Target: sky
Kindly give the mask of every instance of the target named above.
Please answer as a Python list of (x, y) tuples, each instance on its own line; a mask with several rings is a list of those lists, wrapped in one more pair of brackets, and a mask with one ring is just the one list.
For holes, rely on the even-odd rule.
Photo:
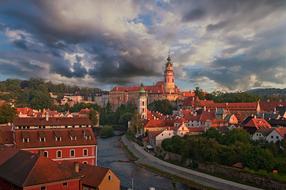
[(27, 0), (23, 1), (15, 0), (0, 0), (0, 80), (11, 78), (28, 79), (34, 77), (39, 77), (57, 83), (63, 83), (82, 86), (97, 87), (108, 90), (115, 85), (136, 85), (142, 83), (147, 85), (163, 79), (163, 70), (169, 50), (174, 66), (177, 86), (185, 90), (192, 89), (198, 86), (208, 91), (221, 90), (235, 91), (256, 88), (286, 88), (286, 0), (160, 0), (104, 0)]

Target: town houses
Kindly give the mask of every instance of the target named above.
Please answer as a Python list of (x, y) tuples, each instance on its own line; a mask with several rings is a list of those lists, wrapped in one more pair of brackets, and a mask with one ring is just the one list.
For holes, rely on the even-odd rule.
[[(158, 112), (147, 111), (147, 119), (144, 120), (144, 125), (143, 130), (147, 135), (144, 139), (145, 143), (155, 147), (160, 146), (164, 139), (173, 137), (175, 135), (181, 136), (188, 135), (194, 135), (201, 134), (210, 128), (215, 128), (222, 132), (236, 128), (242, 128), (252, 135), (252, 140), (263, 140), (269, 142), (275, 142), (283, 140), (285, 137), (285, 128), (281, 125), (272, 126), (268, 121), (276, 120), (282, 123), (286, 123), (285, 116), (285, 102), (279, 102), (273, 103), (267, 102), (239, 103), (216, 103), (212, 101), (199, 100), (198, 98), (191, 98), (191, 102), (187, 101), (183, 104), (183, 107), (178, 107), (178, 109), (173, 111), (173, 114), (169, 115), (164, 115)], [(275, 117), (265, 117), (268, 115), (273, 115), (274, 113)], [(276, 110), (280, 110), (279, 114)], [(270, 104), (272, 107), (268, 108)]]
[(109, 189), (116, 190), (120, 190), (120, 181), (118, 178), (110, 169), (71, 161), (65, 161), (60, 163), (53, 161), (53, 160), (42, 155), (12, 148), (1, 148), (0, 151), (1, 156), (0, 159), (0, 189), (13, 189), (22, 190), (26, 189), (37, 190), (58, 190), (62, 189), (73, 190), (86, 190), (93, 189), (104, 190)]
[(92, 165), (97, 165), (97, 150), (96, 139), (92, 129), (90, 120), (87, 118), (67, 118), (63, 117), (57, 118), (48, 118), (50, 117), (43, 118), (39, 117), (35, 118), (26, 118), (16, 118), (11, 126), (7, 126), (6, 130), (2, 129), (0, 134), (5, 135), (10, 134), (11, 139), (7, 139), (6, 144), (12, 145), (16, 148), (34, 153), (38, 153), (55, 161), (59, 161), (70, 160)]
[(80, 190), (97, 189), (103, 190), (108, 189), (120, 190), (120, 180), (110, 169), (97, 166), (97, 141), (92, 126), (93, 126), (88, 116), (89, 110), (85, 109), (81, 110), (76, 117), (73, 115), (68, 117), (62, 116), (57, 116), (54, 111), (46, 110), (43, 115), (41, 111), (34, 114), (34, 110), (29, 108), (21, 108), (17, 109), (18, 115), (13, 122), (0, 126), (0, 189), (33, 189), (37, 190), (58, 189)]

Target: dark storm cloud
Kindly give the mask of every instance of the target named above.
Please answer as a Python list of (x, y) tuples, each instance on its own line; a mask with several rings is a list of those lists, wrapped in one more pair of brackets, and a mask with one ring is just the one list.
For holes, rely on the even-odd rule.
[[(191, 78), (207, 77), (221, 85), (231, 88), (235, 88), (247, 83), (253, 75), (259, 80), (281, 84), (281, 79), (286, 78), (280, 72), (285, 62), (285, 52), (281, 55), (285, 42), (282, 38), (285, 34), (285, 27), (278, 30), (272, 24), (264, 18), (271, 17), (270, 21), (277, 21), (286, 10), (286, 0), (174, 0), (168, 5), (162, 2), (158, 3), (162, 7), (156, 7), (156, 3), (150, 3), (143, 1), (131, 1), (130, 10), (123, 9), (129, 6), (118, 7), (126, 1), (121, 1), (119, 5), (105, 11), (115, 3), (105, 2), (108, 6), (99, 1), (86, 1), (82, 3), (77, 1), (35, 0), (20, 1), (16, 0), (0, 0), (0, 37), (5, 35), (7, 30), (24, 32), (14, 39), (7, 38), (13, 48), (7, 47), (16, 51), (7, 56), (0, 46), (0, 58), (7, 61), (0, 62), (1, 72), (30, 77), (36, 75), (48, 76), (56, 74), (65, 78), (73, 80), (90, 77), (102, 84), (138, 82), (138, 78), (145, 77), (162, 77), (162, 67), (165, 61), (164, 48), (174, 45), (172, 40), (191, 39), (191, 45), (186, 42), (185, 47), (175, 47), (183, 51), (174, 50), (176, 60), (183, 63), (176, 64), (176, 76), (180, 76), (189, 65), (185, 63), (192, 62), (191, 55), (199, 55), (205, 58), (204, 52), (200, 52), (200, 45), (214, 40), (219, 40), (224, 43), (226, 47), (217, 47), (217, 54), (213, 62), (206, 64), (201, 60), (201, 69), (189, 70)], [(251, 28), (258, 29), (247, 37), (239, 31)], [(131, 11), (141, 4), (149, 4), (141, 6), (139, 13)], [(255, 81), (250, 85), (263, 85), (263, 82)], [(154, 12), (140, 12), (148, 7)], [(260, 58), (255, 56), (265, 51)], [(194, 33), (198, 33), (198, 37), (194, 38)], [(102, 12), (97, 8), (102, 6)], [(260, 35), (260, 30), (266, 31)], [(99, 15), (93, 14), (100, 11)], [(204, 51), (209, 51), (208, 46)], [(97, 7), (97, 3), (102, 3)], [(201, 57), (197, 56), (197, 60)]]
[[(140, 76), (154, 76), (158, 74), (158, 70), (154, 66), (154, 61), (158, 62), (158, 57), (156, 57), (145, 48), (144, 44), (153, 46), (144, 41), (136, 39), (138, 37), (132, 35), (132, 33), (123, 36), (119, 36), (115, 33), (109, 33), (109, 35), (105, 35), (104, 30), (100, 26), (93, 28), (79, 23), (71, 26), (65, 23), (56, 17), (58, 13), (54, 8), (51, 2), (43, 1), (32, 1), (26, 1), (22, 8), (14, 7), (16, 1), (2, 3), (3, 7), (0, 10), (0, 14), (8, 17), (15, 21), (12, 27), (15, 29), (21, 28), (30, 33), (39, 41), (43, 43), (45, 47), (41, 48), (42, 53), (49, 53), (51, 57), (56, 56), (50, 62), (51, 73), (56, 73), (69, 78), (76, 77), (83, 77), (88, 74), (102, 82), (122, 82), (129, 81), (129, 78)], [(78, 62), (71, 64), (63, 59), (63, 50), (71, 53), (75, 51), (73, 47), (78, 45), (81, 46), (83, 50), (90, 53), (89, 57), (93, 57), (89, 61), (94, 65), (91, 69), (87, 69), (84, 64)], [(30, 51), (24, 38), (13, 42), (16, 47), (21, 48), (26, 51)], [(132, 52), (132, 49), (139, 49), (140, 53), (132, 53), (132, 58), (124, 56), (121, 52)], [(97, 47), (96, 51), (88, 52), (95, 43)], [(131, 37), (135, 38), (128, 40)]]
[(192, 10), (188, 12), (183, 16), (182, 20), (185, 21), (192, 21), (203, 18), (206, 14), (205, 10), (201, 9), (202, 8), (199, 8)]

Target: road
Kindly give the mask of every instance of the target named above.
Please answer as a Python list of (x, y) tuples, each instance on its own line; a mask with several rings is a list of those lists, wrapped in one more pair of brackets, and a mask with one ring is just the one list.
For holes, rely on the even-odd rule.
[(152, 167), (154, 167), (160, 170), (177, 176), (194, 182), (201, 185), (217, 189), (224, 190), (260, 190), (262, 189), (234, 182), (216, 177), (189, 169), (172, 164), (169, 163), (161, 160), (143, 150), (144, 149), (135, 143), (130, 141), (124, 136), (121, 137), (122, 141), (135, 156), (139, 158), (136, 162), (139, 164), (143, 164), (148, 165)]
[(183, 184), (177, 182), (173, 182), (173, 181), (165, 177), (160, 176), (148, 170), (138, 166), (133, 162), (129, 161), (128, 155), (126, 151), (124, 150), (120, 141), (120, 137), (114, 137), (106, 139), (98, 138), (98, 165), (100, 166), (107, 167), (111, 168), (120, 179), (122, 186), (125, 186), (124, 190), (128, 188), (125, 187), (131, 187), (131, 181), (133, 177), (134, 183), (134, 190), (149, 190), (149, 187), (154, 187), (158, 190), (189, 190), (192, 189)]

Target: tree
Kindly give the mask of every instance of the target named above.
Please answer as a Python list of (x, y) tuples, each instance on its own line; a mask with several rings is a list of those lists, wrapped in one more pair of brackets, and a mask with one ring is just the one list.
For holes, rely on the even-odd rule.
[(50, 108), (52, 105), (52, 101), (48, 93), (46, 93), (36, 90), (34, 90), (30, 92), (30, 106), (35, 109), (43, 109)]
[(0, 124), (11, 122), (13, 121), (16, 116), (16, 110), (10, 106), (6, 104), (4, 104), (4, 105), (0, 107)]
[(130, 123), (130, 128), (128, 129), (131, 133), (136, 134), (140, 133), (142, 132), (143, 134), (143, 128), (144, 124), (143, 120), (139, 114), (137, 113), (135, 113), (132, 117)]
[(127, 129), (128, 125), (128, 122), (131, 121), (133, 114), (129, 112), (122, 114), (119, 119), (119, 122), (118, 123), (125, 126)]
[(104, 138), (112, 137), (114, 135), (114, 131), (112, 127), (108, 125), (107, 125), (103, 127), (100, 132), (100, 136)]
[(89, 118), (94, 126), (98, 126), (99, 122), (98, 117), (98, 112), (96, 110), (92, 109), (90, 109), (89, 116)]
[(196, 87), (194, 91), (196, 96), (200, 99), (202, 100), (205, 99), (205, 94), (202, 89), (201, 89), (198, 87)]
[(148, 105), (148, 109), (152, 111), (157, 111), (163, 114), (172, 114), (172, 112), (175, 108), (176, 107), (171, 104), (173, 103), (167, 100), (158, 100), (153, 102)]
[(213, 138), (217, 140), (219, 140), (223, 137), (222, 136), (218, 130), (214, 128), (211, 128), (207, 130), (204, 134), (205, 137), (209, 138)]
[(269, 171), (271, 171), (273, 168), (275, 161), (274, 163), (274, 158), (270, 151), (266, 149), (261, 149), (263, 148), (253, 146), (247, 153), (243, 161), (245, 166), (246, 166), (252, 169), (257, 170), (263, 169)]
[(241, 129), (234, 129), (230, 131), (229, 131), (224, 135), (222, 140), (222, 144), (228, 145), (233, 144), (238, 141), (244, 143), (250, 143), (250, 137), (249, 132), (248, 134), (245, 130)]

